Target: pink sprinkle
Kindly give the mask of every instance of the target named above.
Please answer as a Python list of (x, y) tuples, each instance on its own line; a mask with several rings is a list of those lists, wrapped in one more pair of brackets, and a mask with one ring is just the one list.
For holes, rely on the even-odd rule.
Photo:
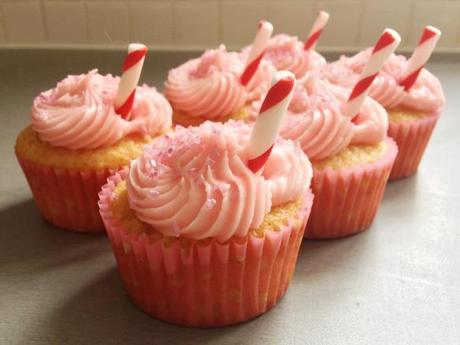
[(178, 225), (176, 220), (173, 220), (172, 223), (172, 230), (173, 234), (175, 237), (179, 237), (180, 233), (180, 229)]
[(205, 183), (204, 178), (203, 176), (199, 175), (196, 179), (195, 181), (198, 186), (200, 186), (204, 184)]
[(187, 170), (186, 175), (190, 178), (194, 180), (198, 178), (199, 172), (196, 168), (191, 168)]
[(219, 152), (215, 149), (213, 149), (210, 154), (209, 156), (212, 160), (217, 161), (219, 158)]
[(158, 168), (157, 167), (157, 164), (155, 160), (153, 159), (149, 159), (148, 164), (149, 164), (149, 168), (154, 169)]
[(149, 170), (148, 176), (149, 175), (151, 177), (158, 177), (159, 175), (159, 173), (157, 169), (155, 168), (156, 169)]
[(219, 183), (217, 187), (219, 189), (222, 194), (223, 195), (224, 195), (228, 192), (230, 188), (230, 184), (226, 183)]
[(160, 194), (159, 190), (153, 189), (151, 190), (147, 193), (149, 197), (149, 198), (154, 199), (156, 199)]
[(39, 114), (39, 118), (44, 121), (47, 121), (48, 120), (48, 116), (47, 114), (42, 112), (42, 113)]
[(215, 206), (216, 202), (217, 201), (213, 198), (208, 198), (206, 201), (205, 205), (206, 209), (210, 210)]

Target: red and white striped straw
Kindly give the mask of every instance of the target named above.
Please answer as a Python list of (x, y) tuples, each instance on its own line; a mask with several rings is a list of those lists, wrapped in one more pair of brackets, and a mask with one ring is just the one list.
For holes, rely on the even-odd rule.
[(426, 26), (423, 31), (418, 44), (408, 62), (406, 70), (399, 84), (404, 87), (404, 90), (407, 91), (414, 85), (421, 71), (429, 59), (441, 35), (441, 31), (433, 26)]
[(253, 76), (256, 72), (261, 61), (265, 53), (268, 42), (272, 34), (273, 30), (273, 26), (269, 21), (261, 20), (258, 25), (258, 28), (248, 56), (246, 66), (241, 76), (240, 80), (242, 85), (247, 85)]
[(353, 117), (357, 115), (367, 95), (370, 86), (384, 63), (394, 51), (399, 44), (401, 39), (398, 33), (391, 29), (385, 29), (373, 49), (368, 61), (361, 74), (359, 80), (354, 87), (343, 110), (343, 113), (348, 116)]
[(321, 35), (323, 30), (328, 22), (330, 16), (328, 12), (322, 11), (320, 11), (314, 23), (306, 40), (304, 44), (304, 50), (307, 51), (313, 51)]
[(136, 89), (141, 73), (145, 56), (147, 52), (147, 48), (144, 44), (133, 43), (128, 46), (128, 54), (124, 60), (122, 73), (114, 103), (115, 108), (115, 112), (125, 119), (129, 119), (130, 114), (134, 101)]
[(285, 71), (278, 71), (272, 80), (272, 84), (261, 106), (258, 117), (253, 128), (248, 146), (248, 159), (247, 166), (255, 173), (262, 169), (270, 155), (272, 149), (280, 126), (292, 97), (295, 83), (295, 77), (291, 72)]

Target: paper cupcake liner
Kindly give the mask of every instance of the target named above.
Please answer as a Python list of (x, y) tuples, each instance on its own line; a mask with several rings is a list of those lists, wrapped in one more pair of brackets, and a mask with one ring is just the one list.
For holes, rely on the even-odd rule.
[(387, 135), (394, 139), (398, 147), (398, 153), (392, 170), (390, 176), (389, 180), (396, 180), (411, 176), (416, 172), (435, 126), (440, 116), (436, 114), (414, 121), (410, 121), (398, 123), (392, 123), (390, 122)]
[(98, 193), (107, 180), (116, 170), (111, 169), (93, 170), (85, 170), (83, 171), (49, 167), (37, 163), (22, 157), (16, 152), (17, 158), (25, 175), (37, 205), (43, 218), (52, 224), (60, 228), (73, 231), (93, 233), (105, 231), (103, 223), (99, 213), (98, 204)]
[(100, 193), (100, 211), (107, 230), (125, 289), (134, 302), (147, 313), (156, 318), (174, 324), (197, 327), (215, 327), (235, 324), (249, 320), (271, 309), (285, 293), (293, 273), (307, 218), (310, 212), (313, 196), (309, 190), (300, 209), (295, 217), (277, 231), (268, 230), (262, 238), (250, 235), (244, 239), (231, 239), (223, 244), (213, 240), (198, 241), (166, 238), (153, 240), (144, 234), (130, 232), (112, 216), (110, 209), (114, 188), (124, 178), (119, 173), (111, 177)]
[(314, 169), (312, 188), (315, 197), (310, 217), (305, 232), (305, 237), (309, 239), (316, 239), (337, 238), (351, 235), (364, 230), (369, 227), (373, 220), (380, 204), (389, 175), (397, 153), (397, 146), (389, 137), (386, 141), (388, 148), (386, 154), (380, 159), (374, 162), (358, 166), (336, 170), (329, 168), (322, 170)]

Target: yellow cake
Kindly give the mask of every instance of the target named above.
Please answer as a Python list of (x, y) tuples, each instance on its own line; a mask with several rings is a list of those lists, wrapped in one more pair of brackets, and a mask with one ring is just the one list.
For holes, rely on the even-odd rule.
[(231, 119), (236, 120), (241, 120), (245, 121), (249, 119), (250, 113), (248, 107), (243, 107), (238, 111), (234, 113), (224, 117), (213, 119), (209, 119), (205, 117), (198, 116), (190, 116), (178, 110), (173, 110), (173, 123), (176, 125), (180, 125), (185, 127), (192, 126), (197, 126), (206, 121), (211, 120), (217, 122), (221, 122), (223, 123)]
[(23, 158), (41, 165), (59, 168), (86, 170), (115, 169), (126, 165), (133, 159), (139, 155), (144, 145), (154, 139), (148, 136), (136, 135), (130, 135), (120, 140), (115, 144), (111, 146), (87, 150), (73, 150), (60, 147), (54, 147), (40, 139), (37, 133), (33, 130), (32, 126), (28, 126), (19, 133), (16, 142), (16, 152)]
[[(126, 185), (126, 181), (121, 181), (114, 190), (114, 196), (111, 207), (112, 216), (120, 222), (129, 232), (143, 233), (148, 235), (153, 239), (160, 239), (164, 237), (161, 233), (156, 231), (152, 226), (143, 222), (136, 217), (135, 212), (129, 207)], [(252, 236), (263, 237), (266, 231), (279, 231), (280, 227), (286, 224), (289, 220), (294, 219), (296, 223), (292, 224), (298, 228), (300, 220), (294, 216), (300, 211), (303, 203), (301, 199), (297, 199), (297, 200), (274, 207), (272, 209), (265, 217), (262, 223), (258, 228), (249, 230), (248, 236)]]
[(312, 164), (315, 169), (322, 170), (326, 168), (331, 168), (335, 170), (339, 170), (343, 168), (351, 167), (374, 162), (382, 158), (387, 151), (388, 147), (387, 143), (384, 141), (374, 145), (355, 145), (349, 146), (340, 152), (323, 160), (312, 162)]

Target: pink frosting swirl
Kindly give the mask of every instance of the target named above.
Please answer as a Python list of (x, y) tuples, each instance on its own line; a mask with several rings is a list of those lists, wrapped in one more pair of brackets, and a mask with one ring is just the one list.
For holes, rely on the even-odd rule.
[(244, 87), (240, 82), (240, 77), (245, 67), (244, 60), (241, 55), (235, 52), (228, 52), (222, 44), (218, 49), (208, 50), (199, 58), (191, 60), (169, 71), (168, 77), (165, 83), (165, 95), (171, 103), (173, 108), (183, 112), (190, 116), (198, 116), (213, 119), (223, 118), (239, 110), (247, 103), (261, 97), (268, 89), (275, 68), (266, 62), (261, 64), (251, 81)]
[(265, 57), (268, 60), (275, 66), (277, 70), (288, 70), (295, 74), (297, 78), (303, 77), (308, 72), (314, 70), (326, 64), (326, 60), (317, 51), (306, 51), (303, 49), (304, 45), (296, 36), (291, 36), (284, 34), (279, 34), (270, 39), (267, 49)]
[(110, 146), (129, 134), (157, 135), (171, 127), (172, 110), (166, 99), (153, 88), (146, 85), (137, 88), (130, 121), (126, 120), (115, 113), (113, 102), (116, 94), (119, 78), (111, 75), (101, 76), (95, 69), (86, 74), (78, 75), (70, 75), (58, 83), (54, 89), (47, 90), (35, 98), (32, 109), (32, 126), (42, 140), (54, 146), (72, 149), (92, 149)]
[[(445, 100), (441, 85), (438, 79), (426, 69), (423, 69), (413, 87), (407, 93), (399, 84), (407, 65), (407, 60), (404, 56), (393, 54), (383, 66), (379, 75), (374, 81), (369, 90), (369, 95), (381, 104), (388, 109), (398, 106), (406, 107), (425, 112), (440, 112), (445, 104)], [(369, 57), (371, 50), (367, 49), (351, 57), (342, 56), (338, 61), (324, 66), (321, 70), (321, 74), (331, 82), (348, 88), (352, 88), (358, 80), (361, 73)]]
[[(298, 81), (288, 112), (280, 130), (280, 135), (284, 138), (293, 140), (299, 143), (302, 149), (312, 161), (316, 161), (324, 159), (338, 153), (351, 144), (371, 144), (380, 142), (385, 138), (388, 125), (387, 114), (384, 108), (371, 98), (366, 99), (359, 114), (353, 119), (343, 114), (342, 109), (350, 92), (346, 89), (332, 84), (322, 79), (315, 73), (310, 73)], [(254, 113), (260, 106), (260, 102), (256, 102), (251, 109)]]
[(312, 175), (311, 166), (308, 160), (297, 145), (290, 141), (278, 139), (261, 175), (254, 174), (246, 165), (247, 158), (246, 147), (250, 134), (251, 126), (231, 120), (225, 125), (208, 121), (197, 127), (185, 128), (178, 126), (175, 131), (158, 139), (146, 147), (142, 155), (132, 162), (127, 180), (127, 187), (129, 203), (139, 219), (151, 225), (166, 236), (182, 236), (194, 239), (215, 238), (222, 242), (233, 236), (245, 236), (250, 229), (258, 227), (272, 206), (295, 200), (303, 194), (309, 186)]

